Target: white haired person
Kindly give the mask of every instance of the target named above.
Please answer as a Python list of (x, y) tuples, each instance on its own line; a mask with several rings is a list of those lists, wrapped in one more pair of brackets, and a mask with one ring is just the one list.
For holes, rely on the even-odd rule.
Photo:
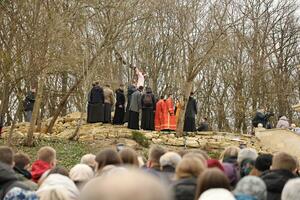
[(175, 171), (178, 164), (181, 160), (182, 159), (181, 157), (178, 153), (174, 152), (168, 152), (166, 153), (160, 157), (160, 164), (162, 173), (161, 174), (164, 181), (168, 184), (170, 184), (173, 180), (175, 175)]
[(296, 178), (286, 182), (288, 183), (284, 186), (281, 197), (282, 200), (299, 200), (300, 198), (300, 178)]
[(92, 170), (95, 170), (96, 163), (95, 158), (97, 157), (93, 154), (84, 154), (86, 155), (82, 156), (80, 163), (83, 164), (85, 164), (92, 168)]
[(88, 166), (84, 164), (77, 164), (71, 169), (69, 175), (70, 175), (70, 179), (74, 182), (79, 190), (81, 190), (86, 183), (94, 177), (94, 173), (92, 169)]

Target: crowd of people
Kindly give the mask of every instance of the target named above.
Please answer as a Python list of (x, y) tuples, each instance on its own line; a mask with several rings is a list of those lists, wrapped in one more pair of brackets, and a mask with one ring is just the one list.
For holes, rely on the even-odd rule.
[(105, 148), (95, 155), (91, 154), (84, 155), (78, 163), (69, 170), (57, 164), (57, 155), (55, 149), (47, 146), (40, 149), (37, 153), (37, 159), (31, 165), (29, 155), (19, 152), (15, 153), (12, 149), (6, 146), (0, 146), (0, 199), (7, 200), (125, 200), (133, 199), (138, 200), (241, 200), (300, 200), (300, 180), (298, 172), (299, 167), (298, 158), (284, 152), (279, 152), (273, 155), (269, 154), (259, 154), (253, 149), (249, 148), (227, 147), (218, 159), (210, 158), (207, 152), (198, 149), (190, 150), (184, 150), (179, 152), (169, 151), (160, 146), (152, 146), (149, 150), (147, 161), (143, 158), (133, 149), (127, 147), (119, 148)]
[[(100, 87), (99, 83), (95, 82), (89, 94), (87, 118), (87, 123), (95, 123), (99, 122), (116, 124), (117, 125), (121, 125), (127, 122), (128, 124), (128, 128), (138, 130), (137, 129), (163, 131), (175, 131), (181, 110), (182, 112), (182, 105), (179, 100), (175, 107), (173, 98), (171, 94), (167, 96), (162, 96), (158, 98), (154, 95), (150, 87), (146, 87), (144, 91), (144, 86), (137, 86), (134, 82), (128, 86), (127, 93), (127, 99), (125, 96), (123, 83), (116, 91), (114, 95), (108, 84), (104, 88)], [(191, 93), (187, 105), (184, 121), (184, 131), (188, 132), (201, 131), (208, 131), (208, 125), (207, 118), (203, 118), (198, 129), (196, 127), (197, 103), (193, 97), (193, 93)], [(113, 104), (115, 106), (113, 119), (111, 121), (111, 115)]]

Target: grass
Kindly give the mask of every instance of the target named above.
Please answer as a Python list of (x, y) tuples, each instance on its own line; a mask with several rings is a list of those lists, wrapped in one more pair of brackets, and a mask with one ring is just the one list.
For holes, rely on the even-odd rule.
[[(20, 144), (16, 144), (13, 148), (15, 152), (20, 152), (27, 153), (30, 157), (32, 161), (36, 160), (36, 156), (39, 149), (44, 146), (50, 146), (54, 148), (56, 150), (57, 154), (58, 165), (65, 167), (68, 169), (72, 168), (74, 165), (80, 162), (80, 158), (85, 154), (90, 152), (89, 145), (81, 142), (64, 140), (52, 139), (41, 139), (43, 140), (36, 141), (34, 147), (27, 147)], [(0, 145), (4, 145), (4, 141), (0, 139)]]
[(132, 139), (136, 141), (137, 143), (146, 148), (148, 148), (150, 145), (150, 143), (147, 137), (142, 133), (138, 131), (132, 131)]

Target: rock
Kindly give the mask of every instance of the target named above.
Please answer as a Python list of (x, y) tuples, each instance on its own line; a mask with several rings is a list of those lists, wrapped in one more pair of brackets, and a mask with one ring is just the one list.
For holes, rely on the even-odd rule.
[(125, 139), (124, 144), (125, 142), (125, 146), (135, 149), (140, 145), (136, 144), (138, 143), (134, 141), (135, 140)]
[(200, 145), (197, 140), (193, 139), (187, 139), (186, 142), (186, 146), (188, 147), (195, 148), (199, 148), (200, 146)]
[(152, 137), (152, 142), (155, 144), (164, 144), (162, 139), (157, 138), (159, 139), (153, 138)]

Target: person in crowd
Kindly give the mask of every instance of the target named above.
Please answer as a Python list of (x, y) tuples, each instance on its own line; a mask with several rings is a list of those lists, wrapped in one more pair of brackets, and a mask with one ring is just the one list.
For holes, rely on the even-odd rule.
[(69, 177), (64, 174), (66, 173), (56, 173), (52, 172), (48, 174), (48, 175), (42, 182), (39, 188), (36, 193), (37, 193), (38, 196), (42, 196), (44, 192), (49, 193), (49, 190), (63, 188), (66, 194), (69, 198), (71, 200), (78, 200), (79, 198), (79, 191), (75, 184)]
[(262, 176), (260, 175), (266, 171), (270, 170), (271, 164), (272, 166), (272, 161), (273, 155), (271, 154), (262, 154), (258, 156), (255, 162), (255, 166), (253, 170), (252, 170), (250, 174), (254, 176), (259, 176), (257, 177)]
[(31, 89), (27, 94), (23, 103), (23, 107), (25, 116), (25, 122), (31, 122), (32, 114), (34, 106), (35, 100), (36, 90), (35, 88), (31, 88)]
[(222, 163), (222, 166), (224, 170), (225, 175), (226, 175), (229, 180), (231, 187), (234, 188), (239, 180), (239, 178), (240, 178), (238, 169), (232, 164), (230, 163)]
[(225, 189), (221, 188), (217, 188), (213, 189), (210, 189), (204, 192), (199, 198), (199, 200), (236, 200), (232, 193), (229, 191)]
[(84, 164), (77, 164), (72, 168), (71, 169), (69, 175), (70, 179), (73, 181), (79, 190), (80, 192), (82, 188), (83, 188), (86, 183), (94, 177), (94, 173), (92, 169), (88, 166)]
[[(16, 177), (15, 173), (12, 168), (12, 165), (7, 164), (0, 161), (0, 199), (4, 199), (4, 198), (9, 191), (14, 188), (20, 188), (25, 190), (29, 190), (30, 188), (22, 182), (18, 181), (17, 177)], [(0, 157), (0, 158), (4, 159), (1, 157)], [(2, 154), (4, 153), (3, 151)], [(1, 148), (3, 148), (2, 146)]]
[(111, 117), (112, 107), (114, 103), (114, 93), (112, 89), (111, 89), (109, 84), (105, 85), (105, 86), (103, 90), (104, 94), (104, 123), (111, 123)]
[(155, 97), (152, 92), (152, 89), (149, 87), (146, 88), (146, 93), (142, 95), (141, 102), (142, 110), (141, 129), (146, 130), (154, 130), (154, 112), (156, 108), (155, 105), (156, 105), (156, 101)]
[(106, 148), (108, 149), (101, 150), (96, 156), (95, 160), (97, 164), (96, 171), (96, 176), (100, 176), (108, 174), (108, 173), (116, 167), (120, 166), (122, 163), (122, 161), (119, 155), (116, 150), (110, 148)]
[(291, 124), (290, 130), (294, 132), (295, 134), (300, 135), (300, 127), (297, 127), (296, 124), (292, 123), (294, 124)]
[(237, 200), (242, 200), (246, 198), (258, 200), (267, 200), (267, 189), (265, 184), (262, 180), (261, 178), (254, 176), (246, 176), (239, 181), (234, 191), (234, 193), (236, 197)]
[(86, 164), (87, 165), (94, 171), (96, 166), (96, 162), (95, 160), (96, 156), (93, 154), (84, 154), (86, 155), (82, 156), (80, 163), (82, 164)]
[(289, 180), (285, 185), (282, 192), (281, 199), (282, 200), (298, 200), (300, 197), (300, 178), (294, 178), (296, 179)]
[(199, 132), (204, 131), (208, 131), (209, 129), (208, 119), (205, 117), (201, 119), (200, 125), (197, 130), (197, 131), (201, 131)]
[(131, 129), (138, 130), (139, 128), (139, 115), (140, 111), (142, 108), (141, 101), (143, 88), (144, 87), (140, 86), (137, 91), (135, 91), (132, 95), (129, 109), (129, 113), (128, 128)]
[(102, 178), (96, 178), (91, 181), (87, 183), (82, 192), (81, 199), (92, 200), (98, 200), (99, 198), (109, 200), (127, 200), (131, 199), (138, 200), (171, 200), (172, 198), (171, 194), (166, 185), (165, 185), (156, 178), (150, 175), (137, 170), (131, 170), (121, 174), (112, 174), (111, 176)]
[(181, 160), (182, 159), (180, 155), (178, 153), (172, 152), (168, 152), (166, 153), (160, 157), (161, 174), (166, 184), (171, 184), (175, 177), (175, 171), (178, 164)]
[(167, 117), (167, 108), (165, 103), (164, 96), (161, 96), (159, 100), (157, 102), (155, 108), (156, 106), (155, 117), (155, 131), (161, 131), (162, 129), (162, 127), (167, 126), (164, 124), (166, 124), (165, 120)]
[(51, 189), (46, 190), (39, 194), (39, 200), (71, 200), (71, 199), (68, 195), (65, 190), (65, 188), (60, 188), (56, 187)]
[(199, 158), (195, 157), (183, 157), (183, 158), (178, 164), (176, 168), (176, 180), (173, 184), (172, 186), (174, 194), (174, 199), (177, 200), (194, 200), (196, 191), (197, 181), (198, 176), (199, 176), (205, 171), (206, 167)]
[(127, 91), (127, 102), (126, 111), (125, 115), (124, 122), (128, 122), (129, 116), (129, 109), (130, 107), (132, 94), (137, 90), (136, 86), (136, 82), (134, 79), (131, 84), (128, 86)]
[(169, 94), (168, 97), (165, 102), (167, 107), (167, 127), (163, 127), (162, 131), (163, 130), (166, 130), (175, 131), (177, 126), (176, 121), (174, 106), (173, 100), (172, 98), (172, 94)]
[(131, 148), (125, 147), (127, 148), (122, 149), (119, 153), (123, 165), (129, 165), (137, 167), (139, 167), (138, 155), (136, 151), (135, 151)]
[[(0, 162), (1, 162), (7, 165), (12, 168), (15, 172), (14, 176), (15, 175), (17, 179), (17, 180), (23, 183), (29, 188), (27, 189), (36, 190), (37, 188), (37, 184), (36, 184), (30, 180), (31, 178), (31, 174), (20, 166), (21, 165), (22, 165), (19, 160), (16, 160), (15, 157), (13, 150), (9, 147), (5, 146), (1, 146), (0, 149)], [(14, 160), (18, 161), (16, 162), (14, 162)]]
[(124, 123), (125, 111), (125, 105), (126, 101), (124, 91), (124, 84), (120, 84), (119, 90), (118, 88), (115, 93), (116, 93), (116, 97), (115, 112), (113, 120), (113, 124), (118, 125), (122, 125)]
[(234, 165), (238, 165), (237, 162), (238, 155), (240, 151), (240, 148), (234, 146), (230, 146), (228, 147), (221, 153), (220, 160), (224, 163), (229, 163)]
[(210, 159), (210, 158), (207, 152), (203, 150), (199, 149), (194, 149), (190, 150), (191, 153), (195, 153), (200, 155), (203, 156), (204, 159), (206, 160)]
[(92, 86), (93, 86), (88, 96), (88, 100), (87, 117), (87, 122), (89, 123), (93, 123), (104, 122), (104, 105), (103, 107), (104, 101), (104, 95), (103, 88), (99, 86), (99, 82), (95, 82)]
[(280, 120), (277, 122), (276, 128), (289, 129), (290, 127), (290, 125), (287, 117), (286, 116), (282, 116), (278, 119)]
[(296, 177), (295, 174), (294, 174), (297, 168), (297, 162), (294, 157), (289, 154), (283, 152), (279, 152), (274, 155), (272, 161), (271, 170), (264, 172), (261, 176), (262, 179), (265, 183), (267, 187), (267, 200), (280, 200), (281, 198), (281, 194), (285, 184), (291, 179)]
[(193, 97), (194, 93), (192, 92), (190, 95), (187, 105), (186, 111), (185, 113), (184, 130), (186, 132), (195, 132), (196, 130), (196, 122), (195, 118), (197, 114), (197, 105), (196, 101)]
[(197, 182), (197, 186), (196, 199), (198, 199), (201, 195), (201, 194), (210, 189), (219, 188), (223, 188), (229, 190), (231, 189), (230, 183), (228, 179), (224, 173), (220, 170), (216, 168), (211, 168), (213, 169), (208, 169), (203, 172), (198, 178)]
[(224, 171), (223, 165), (218, 161), (220, 160), (214, 159), (208, 159), (207, 162), (207, 167), (210, 168), (216, 168), (222, 171), (223, 173)]
[(150, 148), (148, 156), (147, 167), (146, 172), (147, 172), (157, 177), (161, 177), (161, 172), (160, 159), (166, 152), (166, 151), (163, 147), (156, 145), (155, 145)]
[(14, 187), (8, 192), (7, 193), (3, 199), (4, 200), (39, 200), (39, 199), (35, 192), (29, 190), (25, 190), (21, 188), (17, 187)]
[(190, 152), (185, 154), (184, 153), (183, 158), (193, 157), (191, 158), (198, 158), (206, 168), (207, 166), (207, 160), (202, 154), (194, 152)]
[(37, 154), (37, 159), (32, 165), (31, 170), (32, 180), (37, 183), (38, 183), (39, 180), (46, 171), (49, 171), (56, 166), (56, 151), (52, 147), (46, 146), (41, 148), (40, 148)]
[(249, 148), (245, 148), (241, 150), (238, 155), (237, 161), (240, 169), (240, 173), (241, 177), (243, 177), (249, 175), (252, 170), (253, 169), (255, 164), (255, 160), (257, 159), (258, 155), (257, 151), (255, 149)]

